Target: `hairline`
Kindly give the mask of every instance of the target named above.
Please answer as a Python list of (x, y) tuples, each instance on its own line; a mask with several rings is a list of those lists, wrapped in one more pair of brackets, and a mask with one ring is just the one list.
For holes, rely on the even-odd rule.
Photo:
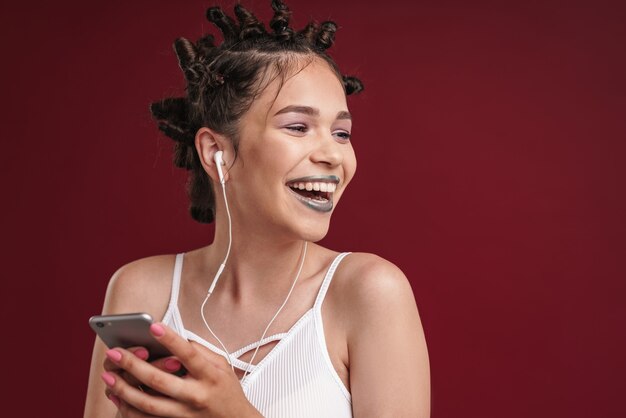
[[(239, 125), (243, 117), (250, 109), (255, 100), (257, 100), (274, 81), (279, 79), (279, 84), (275, 94), (267, 110), (266, 119), (269, 117), (269, 113), (282, 89), (285, 83), (290, 79), (296, 76), (315, 61), (319, 60), (325, 63), (336, 76), (345, 93), (345, 87), (342, 81), (342, 77), (336, 66), (330, 57), (319, 54), (314, 51), (299, 52), (297, 51), (283, 51), (276, 53), (270, 53), (262, 51), (255, 51), (255, 53), (274, 56), (279, 55), (281, 59), (267, 64), (259, 72), (256, 83), (257, 83), (256, 89), (245, 109), (242, 114), (233, 125), (234, 132), (228, 134), (234, 146), (237, 147), (239, 141), (240, 127)], [(302, 61), (306, 61), (305, 64), (294, 70)], [(229, 51), (232, 52), (240, 52), (238, 51)], [(280, 67), (285, 64), (283, 68)]]

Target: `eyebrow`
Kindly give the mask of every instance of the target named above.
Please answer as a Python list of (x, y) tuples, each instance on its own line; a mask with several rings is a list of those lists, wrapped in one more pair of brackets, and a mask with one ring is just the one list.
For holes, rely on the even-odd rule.
[[(307, 106), (294, 105), (290, 105), (283, 108), (276, 112), (274, 115), (275, 116), (286, 113), (300, 113), (311, 116), (319, 116), (320, 114), (319, 110), (315, 108)], [(340, 111), (337, 115), (336, 119), (351, 120), (352, 118), (350, 113), (346, 111)]]

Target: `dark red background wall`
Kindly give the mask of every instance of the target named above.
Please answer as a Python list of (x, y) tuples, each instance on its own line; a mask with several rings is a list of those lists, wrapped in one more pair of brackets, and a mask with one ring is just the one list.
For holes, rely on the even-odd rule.
[[(366, 84), (365, 93), (349, 102), (355, 116), (354, 143), (360, 163), (357, 177), (336, 212), (326, 244), (334, 249), (375, 252), (399, 264), (411, 280), (427, 334), (432, 366), (432, 417), (624, 417), (626, 232), (625, 164), (626, 148), (626, 8), (622, 2), (520, 1), (404, 1), (386, 2), (290, 0), (296, 22), (303, 26), (310, 17), (335, 19), (341, 26), (332, 52), (345, 72), (360, 76)], [(199, 226), (187, 217), (183, 174), (170, 166), (170, 141), (158, 134), (147, 112), (149, 101), (181, 91), (182, 78), (170, 45), (177, 36), (198, 37), (211, 26), (203, 19), (207, 1), (17, 2), (1, 7), (2, 146), (2, 299), (0, 305), (4, 412), (6, 416), (80, 416), (82, 412), (93, 335), (87, 325), (88, 316), (99, 313), (108, 279), (118, 266), (142, 256), (186, 250), (211, 242), (211, 227)], [(269, 1), (243, 1), (267, 20)]]

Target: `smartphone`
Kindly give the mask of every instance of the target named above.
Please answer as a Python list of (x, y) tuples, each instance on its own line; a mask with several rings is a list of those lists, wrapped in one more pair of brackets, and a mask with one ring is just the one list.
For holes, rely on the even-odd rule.
[(120, 347), (125, 348), (142, 346), (147, 349), (149, 353), (149, 362), (164, 357), (171, 356), (168, 350), (155, 339), (150, 332), (150, 326), (153, 322), (152, 318), (149, 314), (143, 313), (131, 313), (127, 314), (103, 315), (92, 316), (89, 320), (89, 325), (109, 348)]

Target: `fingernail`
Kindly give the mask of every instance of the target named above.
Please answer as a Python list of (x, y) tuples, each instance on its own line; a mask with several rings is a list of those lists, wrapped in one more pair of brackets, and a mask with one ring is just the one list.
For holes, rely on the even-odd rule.
[(150, 327), (151, 331), (155, 336), (160, 337), (164, 335), (165, 333), (165, 329), (159, 324), (152, 324)]
[(118, 397), (112, 394), (111, 393), (108, 397), (110, 401), (111, 400), (114, 403), (116, 407), (119, 407), (120, 405), (120, 401)]
[(112, 387), (115, 383), (115, 379), (113, 375), (107, 372), (104, 372), (101, 376), (103, 380), (107, 386)]
[(181, 363), (177, 360), (172, 358), (168, 358), (170, 359), (165, 360), (164, 364), (167, 370), (172, 371), (176, 371), (180, 369), (181, 365)]
[(134, 351), (135, 356), (143, 360), (144, 360), (148, 359), (149, 355), (148, 351), (146, 349), (142, 348), (141, 348)]
[(122, 356), (122, 354), (118, 351), (113, 349), (109, 349), (111, 350), (106, 351), (106, 356), (112, 361), (116, 363), (117, 363), (121, 360)]

